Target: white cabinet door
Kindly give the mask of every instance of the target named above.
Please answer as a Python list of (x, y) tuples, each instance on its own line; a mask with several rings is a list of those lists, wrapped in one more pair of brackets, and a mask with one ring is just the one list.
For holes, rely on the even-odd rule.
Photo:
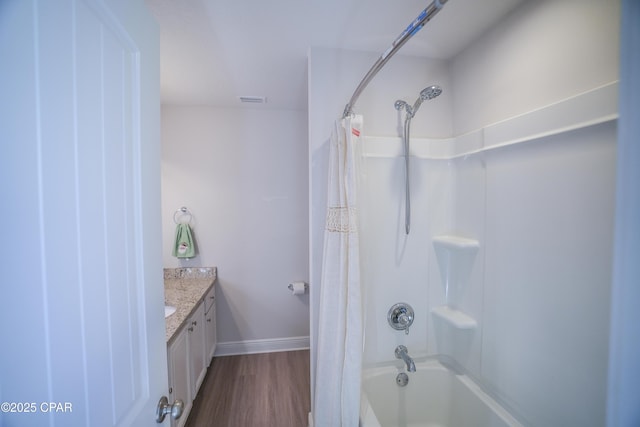
[(182, 400), (184, 404), (184, 412), (180, 419), (176, 420), (172, 420), (172, 427), (182, 427), (185, 423), (192, 406), (193, 397), (191, 392), (190, 381), (190, 363), (188, 351), (188, 331), (184, 327), (175, 337), (168, 348), (169, 378), (170, 402), (174, 402), (178, 399)]
[[(5, 225), (0, 253), (2, 296), (0, 303), (0, 372), (2, 401), (29, 403), (32, 414), (0, 412), (0, 426), (156, 426), (155, 409), (161, 396), (168, 393), (163, 310), (160, 191), (159, 30), (141, 0), (0, 1), (0, 7), (0, 192), (2, 196), (1, 223)], [(51, 408), (46, 402), (60, 403)]]
[(210, 301), (207, 305), (208, 308), (205, 314), (205, 344), (206, 364), (209, 365), (215, 352), (217, 340), (215, 313), (216, 313), (215, 306), (215, 287), (212, 287), (206, 297), (205, 301)]
[(205, 310), (205, 314), (209, 312), (210, 309), (214, 306), (215, 302), (215, 285), (208, 290), (208, 291), (205, 296), (204, 300)]
[(198, 390), (203, 380), (206, 373), (205, 352), (205, 337), (204, 304), (199, 304), (195, 311), (190, 318), (187, 327), (189, 334), (189, 354), (191, 362), (191, 386), (192, 398), (195, 399)]

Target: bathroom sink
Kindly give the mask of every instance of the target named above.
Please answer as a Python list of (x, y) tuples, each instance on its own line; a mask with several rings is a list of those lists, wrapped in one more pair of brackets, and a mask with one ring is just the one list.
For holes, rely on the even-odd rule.
[(169, 317), (171, 315), (176, 312), (176, 307), (172, 306), (165, 305), (165, 318)]

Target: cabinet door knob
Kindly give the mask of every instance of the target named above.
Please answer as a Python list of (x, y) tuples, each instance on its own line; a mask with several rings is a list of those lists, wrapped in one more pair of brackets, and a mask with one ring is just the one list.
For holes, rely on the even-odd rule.
[(195, 329), (193, 327), (189, 327), (188, 330), (189, 331), (191, 332)]
[(209, 318), (208, 317), (207, 322), (211, 322), (212, 320), (213, 319)]

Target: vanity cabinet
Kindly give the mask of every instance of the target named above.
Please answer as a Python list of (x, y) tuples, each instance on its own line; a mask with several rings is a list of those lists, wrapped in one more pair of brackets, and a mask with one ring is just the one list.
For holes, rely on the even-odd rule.
[(177, 398), (184, 402), (184, 410), (182, 416), (177, 420), (171, 420), (171, 427), (184, 427), (194, 400), (203, 381), (212, 356), (215, 349), (216, 338), (215, 315), (215, 294), (214, 287), (212, 287), (198, 304), (192, 314), (184, 322), (168, 344), (169, 396), (169, 401), (174, 402)]

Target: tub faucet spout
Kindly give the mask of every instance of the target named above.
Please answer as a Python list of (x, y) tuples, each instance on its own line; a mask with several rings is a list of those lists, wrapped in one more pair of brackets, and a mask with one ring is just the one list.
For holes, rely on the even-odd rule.
[(407, 366), (407, 370), (410, 372), (414, 372), (416, 371), (415, 364), (412, 358), (409, 356), (407, 347), (403, 346), (404, 345), (399, 345), (395, 350), (395, 355), (397, 359), (401, 359), (405, 362)]

